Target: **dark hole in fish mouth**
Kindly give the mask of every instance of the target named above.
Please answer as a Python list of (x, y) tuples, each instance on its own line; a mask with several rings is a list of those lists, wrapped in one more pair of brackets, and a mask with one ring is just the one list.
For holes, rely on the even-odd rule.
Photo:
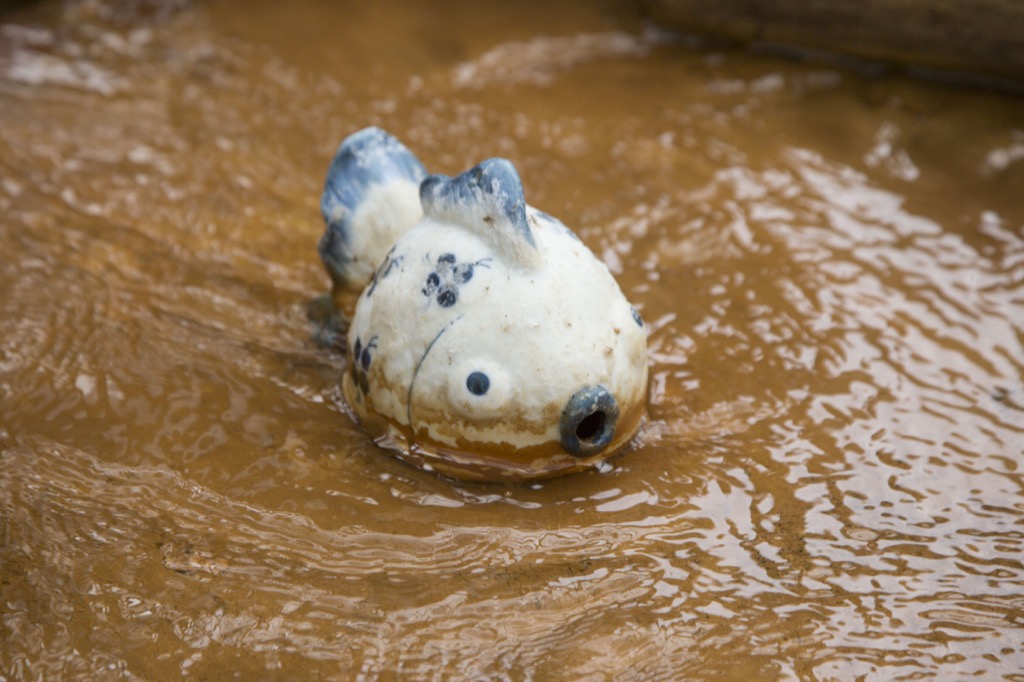
[(575, 430), (576, 437), (581, 441), (589, 441), (600, 435), (604, 429), (606, 418), (605, 412), (601, 410), (597, 410), (583, 418), (578, 425)]
[(559, 425), (560, 441), (564, 449), (572, 456), (586, 458), (593, 456), (605, 449), (612, 442), (619, 413), (618, 405), (613, 394), (603, 385), (586, 385), (579, 388), (568, 401), (562, 412)]

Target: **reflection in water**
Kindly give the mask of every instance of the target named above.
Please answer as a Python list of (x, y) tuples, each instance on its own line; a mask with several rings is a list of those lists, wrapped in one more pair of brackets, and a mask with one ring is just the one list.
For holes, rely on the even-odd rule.
[[(361, 9), (308, 0), (295, 5), (43, 3), (0, 24), (0, 459), (0, 677), (242, 677), (597, 679), (895, 679), (915, 677), (1010, 679), (1024, 666), (1024, 493), (1020, 466), (1024, 445), (1024, 215), (1016, 195), (1024, 174), (1020, 101), (738, 55), (693, 51), (645, 27), (618, 5), (565, 4), (547, 14), (477, 4), (453, 18), (398, 0)], [(320, 182), (338, 139), (368, 124), (383, 125), (407, 141), (431, 168), (453, 173), (484, 157), (505, 154), (519, 165), (531, 203), (561, 214), (616, 274), (650, 327), (650, 415), (634, 449), (599, 472), (520, 487), (456, 484), (405, 466), (373, 447), (345, 415), (337, 385), (346, 361), (309, 343), (303, 304), (326, 288), (315, 253)]]

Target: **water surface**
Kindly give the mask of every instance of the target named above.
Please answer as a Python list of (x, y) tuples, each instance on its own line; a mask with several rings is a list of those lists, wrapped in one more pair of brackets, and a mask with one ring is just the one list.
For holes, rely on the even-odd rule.
[[(618, 3), (457, 3), (443, 12), (415, 3), (81, 1), (40, 3), (0, 19), (0, 679), (224, 679), (626, 679), (1019, 679), (1024, 666), (1024, 203), (1024, 101), (992, 93), (697, 47), (653, 28)], [(518, 487), (459, 484), (410, 468), (373, 446), (345, 414), (338, 385), (346, 360), (312, 344), (304, 304), (328, 287), (316, 254), (319, 191), (332, 153), (343, 136), (372, 123), (398, 134), (434, 172), (456, 173), (485, 157), (505, 155), (519, 167), (530, 203), (564, 220), (608, 264), (650, 325), (650, 417), (632, 449), (599, 471)]]

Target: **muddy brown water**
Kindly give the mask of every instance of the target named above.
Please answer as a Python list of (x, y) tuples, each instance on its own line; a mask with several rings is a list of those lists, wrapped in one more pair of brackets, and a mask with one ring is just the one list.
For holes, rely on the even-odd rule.
[[(1024, 668), (1024, 101), (996, 94), (693, 46), (653, 29), (620, 3), (457, 3), (440, 10), (423, 2), (163, 3), (85, 0), (31, 5), (0, 19), (0, 679), (229, 679), (791, 680), (1020, 679)], [(612, 270), (650, 325), (650, 416), (632, 449), (600, 470), (527, 486), (462, 485), (406, 466), (373, 446), (344, 413), (338, 385), (346, 360), (312, 345), (304, 305), (328, 286), (316, 257), (319, 191), (332, 152), (346, 134), (373, 123), (400, 136), (433, 171), (453, 173), (498, 154), (518, 164), (530, 203), (565, 220)]]

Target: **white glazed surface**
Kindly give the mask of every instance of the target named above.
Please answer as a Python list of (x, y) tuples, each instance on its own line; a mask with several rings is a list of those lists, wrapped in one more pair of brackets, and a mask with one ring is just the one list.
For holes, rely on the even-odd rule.
[[(537, 247), (535, 264), (524, 265), (469, 228), (427, 217), (399, 239), (380, 265), (372, 282), (361, 295), (347, 338), (353, 364), (345, 380), (345, 395), (361, 422), (386, 422), (390, 427), (385, 441), (405, 454), (415, 448), (417, 462), (465, 476), (474, 461), (473, 451), (490, 453), (488, 461), (503, 461), (510, 476), (529, 476), (582, 468), (609, 457), (614, 447), (590, 457), (575, 457), (559, 448), (559, 419), (568, 400), (584, 385), (601, 384), (612, 393), (623, 412), (621, 442), (631, 416), (643, 402), (647, 383), (645, 330), (608, 270), (562, 223), (529, 208), (528, 219)], [(484, 373), (491, 383), (485, 395), (474, 395), (466, 386), (472, 372)], [(537, 452), (532, 460), (511, 456), (516, 452)]]
[(363, 288), (345, 339), (351, 362), (343, 380), (344, 395), (356, 418), (377, 440), (414, 463), (463, 478), (506, 479), (546, 476), (589, 467), (612, 456), (629, 442), (642, 419), (647, 384), (646, 330), (638, 312), (629, 303), (606, 268), (562, 222), (527, 206), (518, 172), (507, 159), (489, 158), (458, 176), (430, 175), (411, 151), (384, 130), (370, 127), (352, 134), (341, 144), (328, 171), (321, 207), (327, 228), (317, 247), (333, 282), (332, 305), (339, 311), (347, 307), (342, 291)]

